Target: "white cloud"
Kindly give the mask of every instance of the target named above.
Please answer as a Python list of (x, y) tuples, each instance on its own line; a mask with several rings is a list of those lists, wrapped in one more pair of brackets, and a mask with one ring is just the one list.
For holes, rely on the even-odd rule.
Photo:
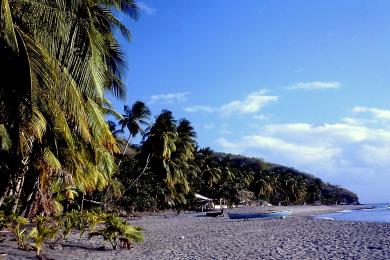
[(223, 138), (218, 139), (217, 143), (223, 147), (233, 149), (233, 151), (240, 153), (244, 153), (247, 149), (257, 149), (266, 150), (276, 156), (284, 157), (289, 159), (289, 161), (293, 161), (296, 163), (315, 163), (321, 160), (329, 160), (336, 156), (340, 154), (340, 150), (336, 147), (329, 146), (329, 147), (324, 146), (320, 145), (305, 145), (297, 143), (291, 142), (286, 141), (278, 138), (268, 136), (256, 135), (248, 135), (250, 136), (245, 136), (236, 142), (230, 142)]
[(265, 91), (260, 91), (258, 92), (254, 92), (249, 95), (243, 100), (235, 100), (221, 106), (219, 109), (220, 112), (227, 115), (233, 113), (246, 114), (255, 113), (259, 111), (266, 105), (272, 102), (274, 102), (278, 100), (278, 96), (269, 96), (263, 95)]
[(356, 113), (370, 113), (373, 117), (375, 119), (382, 120), (386, 120), (384, 121), (390, 120), (390, 110), (381, 109), (377, 108), (362, 107), (356, 106), (358, 107), (354, 107), (352, 111)]
[(340, 83), (338, 82), (325, 82), (316, 81), (312, 82), (299, 82), (295, 83), (285, 89), (294, 90), (301, 89), (306, 90), (310, 90), (329, 89), (336, 89), (340, 88)]
[(245, 99), (241, 100), (234, 100), (230, 102), (219, 107), (201, 106), (195, 106), (184, 108), (188, 112), (206, 112), (210, 113), (217, 112), (221, 114), (226, 116), (234, 113), (239, 114), (251, 114), (256, 113), (262, 109), (266, 105), (272, 102), (276, 102), (279, 98), (276, 96), (272, 96), (264, 95), (266, 91), (257, 91), (259, 92), (254, 92), (245, 97)]
[(349, 117), (343, 117), (341, 121), (346, 124), (353, 125), (360, 125), (364, 123), (360, 120), (355, 118)]
[(372, 165), (379, 166), (388, 167), (390, 163), (390, 148), (389, 146), (385, 146), (363, 145), (359, 151), (359, 154), (362, 160), (364, 160), (367, 164)]
[(379, 129), (371, 129), (364, 126), (356, 125), (352, 125), (344, 123), (326, 124), (320, 125), (316, 125), (304, 123), (297, 123), (293, 124), (272, 124), (266, 125), (262, 130), (271, 135), (281, 135), (281, 136), (298, 138), (302, 141), (331, 142), (329, 141), (357, 142), (368, 141), (376, 138), (379, 136), (386, 138), (388, 137), (383, 136), (384, 133)]
[[(223, 152), (238, 153), (251, 156), (261, 157), (268, 161), (293, 167), (313, 174), (327, 181), (349, 188), (356, 188), (355, 193), (362, 194), (361, 198), (363, 202), (379, 198), (373, 196), (380, 193), (384, 196), (390, 197), (390, 189), (386, 190), (382, 183), (390, 183), (390, 129), (385, 129), (363, 124), (357, 124), (352, 120), (342, 120), (341, 122), (317, 125), (305, 123), (283, 124), (268, 124), (261, 127), (244, 136), (238, 138), (223, 136), (215, 141)], [(372, 190), (375, 194), (371, 196), (361, 188)], [(375, 188), (369, 188), (369, 184), (373, 186), (383, 186), (374, 192)]]
[(166, 103), (181, 102), (186, 101), (187, 97), (190, 93), (188, 92), (182, 92), (178, 93), (173, 93), (165, 94), (153, 95), (151, 96), (149, 101), (148, 104), (159, 103)]
[(140, 10), (144, 12), (148, 15), (153, 15), (157, 10), (157, 9), (150, 6), (145, 3), (145, 2), (140, 1), (136, 3), (138, 4), (137, 5)]
[(262, 114), (258, 114), (260, 115), (255, 115), (254, 114), (253, 119), (261, 121), (267, 120), (271, 117), (270, 116)]
[(215, 124), (213, 123), (208, 123), (204, 125), (203, 124), (203, 128), (206, 130), (210, 130), (214, 128), (215, 126)]
[(215, 108), (213, 108), (208, 106), (204, 106), (198, 105), (200, 106), (196, 106), (188, 107), (184, 109), (185, 111), (193, 113), (194, 112), (204, 112), (211, 113), (215, 111)]
[(225, 123), (221, 125), (220, 130), (220, 134), (223, 135), (230, 135), (234, 133), (231, 131), (231, 127), (227, 124)]

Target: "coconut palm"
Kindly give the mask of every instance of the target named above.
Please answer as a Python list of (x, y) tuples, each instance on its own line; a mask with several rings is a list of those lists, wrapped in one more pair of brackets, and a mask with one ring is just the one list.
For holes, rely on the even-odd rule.
[(194, 159), (194, 154), (196, 147), (196, 133), (190, 122), (186, 119), (180, 119), (179, 122), (177, 129), (178, 138), (177, 145), (177, 149), (176, 153), (180, 159), (185, 160)]
[(2, 0), (0, 11), (0, 58), (1, 67), (6, 81), (14, 84), (5, 84), (0, 91), (0, 117), (2, 148), (8, 148), (9, 155), (16, 163), (1, 159), (2, 163), (7, 165), (9, 172), (13, 172), (7, 185), (3, 190), (2, 197), (13, 194), (16, 199), (12, 211), (16, 211), (23, 190), (27, 172), (33, 172), (39, 185), (33, 185), (40, 189), (39, 195), (47, 192), (48, 183), (55, 178), (65, 178), (68, 184), (74, 184), (85, 191), (106, 185), (114, 168), (112, 153), (118, 150), (116, 143), (104, 119), (105, 91), (110, 90), (117, 96), (123, 96), (125, 91), (120, 77), (124, 67), (123, 57), (113, 33), (117, 28), (126, 38), (130, 38), (130, 32), (112, 14), (113, 9), (123, 12), (135, 19), (137, 15), (137, 8), (132, 0), (53, 1), (43, 0), (26, 1), (18, 0)]
[(308, 195), (308, 187), (307, 182), (303, 179), (305, 178), (300, 177), (296, 177), (297, 181), (296, 198), (297, 199), (296, 202), (300, 204), (306, 203)]
[(194, 174), (198, 169), (192, 162), (194, 158), (194, 152), (196, 148), (196, 144), (195, 140), (196, 134), (193, 128), (188, 120), (182, 119), (177, 123), (170, 111), (164, 110), (156, 117), (155, 123), (151, 125), (147, 132), (145, 133), (140, 156), (144, 158), (140, 161), (145, 161), (146, 156), (150, 156), (150, 172), (156, 175), (156, 182), (164, 184), (164, 194), (160, 194), (160, 207), (164, 201), (170, 205), (174, 205), (185, 202), (185, 195), (190, 189), (188, 179), (189, 175)]
[(259, 191), (259, 195), (263, 196), (266, 200), (268, 200), (270, 195), (273, 191), (274, 188), (273, 187), (272, 178), (268, 177), (270, 176), (264, 176), (264, 178), (259, 178), (258, 181)]
[(164, 160), (170, 160), (172, 153), (176, 151), (177, 130), (176, 121), (173, 116), (171, 111), (164, 110), (157, 116), (155, 121), (144, 135), (143, 150), (149, 154), (151, 152), (153, 153), (153, 157), (158, 158)]
[(167, 201), (169, 190), (173, 190), (175, 185), (174, 178), (174, 174), (173, 170), (177, 168), (175, 164), (171, 159), (173, 154), (176, 150), (177, 132), (176, 120), (174, 118), (171, 111), (163, 110), (156, 118), (155, 122), (150, 127), (143, 137), (144, 140), (142, 144), (140, 156), (140, 161), (146, 161), (148, 156), (150, 157), (150, 174), (154, 175), (156, 183), (162, 184), (163, 190), (157, 184), (155, 192), (156, 202), (159, 207), (163, 206)]
[[(111, 133), (123, 133), (125, 128), (129, 131), (129, 135), (124, 145), (125, 146), (122, 152), (122, 156), (118, 162), (117, 169), (119, 169), (122, 163), (123, 157), (126, 153), (128, 149), (130, 142), (130, 138), (135, 136), (140, 133), (143, 134), (145, 130), (141, 127), (149, 125), (148, 120), (151, 114), (150, 110), (144, 103), (140, 101), (136, 101), (131, 108), (125, 104), (124, 109), (125, 114), (122, 115), (119, 121), (121, 128), (120, 130), (116, 130), (116, 124), (109, 121), (109, 124), (112, 130)], [(105, 201), (109, 200), (108, 199), (110, 190), (116, 186), (118, 191), (116, 193), (118, 198), (121, 194), (120, 190), (121, 184), (114, 178), (111, 183), (112, 185), (108, 186), (106, 192)], [(124, 141), (117, 139), (122, 145)], [(139, 175), (141, 176), (143, 172)]]
[(173, 202), (176, 202), (180, 204), (185, 204), (186, 200), (184, 195), (190, 191), (190, 183), (196, 176), (200, 169), (195, 163), (196, 139), (196, 133), (190, 122), (186, 119), (180, 119), (177, 127), (177, 131), (176, 150), (172, 157), (172, 161), (174, 162), (175, 168), (173, 168), (174, 175), (175, 189), (175, 193), (170, 196), (173, 200)]
[(309, 200), (311, 203), (315, 203), (319, 200), (321, 199), (321, 191), (323, 188), (322, 182), (320, 179), (316, 178), (312, 180), (311, 180), (308, 185), (308, 190), (310, 197), (309, 195)]
[(124, 113), (123, 118), (119, 122), (122, 128), (122, 132), (125, 128), (129, 131), (129, 135), (124, 148), (122, 154), (126, 153), (130, 140), (130, 138), (135, 137), (138, 133), (144, 134), (144, 130), (141, 126), (147, 126), (149, 125), (148, 121), (151, 114), (150, 110), (144, 103), (140, 101), (136, 101), (131, 108), (125, 105), (124, 108), (125, 115)]
[(178, 137), (177, 132), (176, 120), (174, 118), (171, 111), (163, 110), (156, 118), (155, 123), (151, 126), (149, 131), (145, 133), (144, 137), (145, 141), (143, 143), (142, 148), (142, 152), (145, 156), (151, 154), (152, 160), (151, 166), (152, 165), (156, 166), (154, 168), (155, 173), (159, 175), (163, 179), (166, 184), (170, 186), (174, 186), (173, 176), (170, 165), (171, 161), (172, 154), (176, 151), (176, 142)]
[(109, 129), (113, 136), (117, 138), (119, 133), (122, 131), (118, 129), (117, 130), (117, 125), (114, 121), (108, 120), (107, 122)]
[(217, 164), (213, 159), (214, 151), (212, 150), (208, 147), (202, 149), (200, 149), (197, 154), (197, 164), (201, 166), (201, 177), (203, 180), (203, 184), (201, 185), (207, 185), (207, 187), (212, 188), (213, 188), (215, 184), (217, 184), (221, 177), (222, 173)]

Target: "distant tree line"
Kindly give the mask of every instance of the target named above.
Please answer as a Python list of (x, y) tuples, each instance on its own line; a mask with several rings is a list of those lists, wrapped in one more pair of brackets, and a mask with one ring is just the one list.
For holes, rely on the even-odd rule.
[[(265, 201), (274, 205), (331, 204), (344, 203), (349, 204), (358, 203), (357, 195), (343, 188), (326, 183), (315, 177), (284, 166), (272, 164), (260, 159), (214, 152), (209, 148), (198, 148), (196, 140), (196, 133), (188, 120), (184, 119), (176, 120), (170, 111), (164, 110), (156, 117), (154, 123), (147, 123), (151, 112), (141, 101), (137, 101), (131, 108), (126, 106), (123, 119), (119, 121), (119, 129), (114, 122), (109, 122), (111, 130), (122, 144), (123, 152), (117, 156), (118, 168), (111, 186), (117, 186), (109, 188), (112, 192), (95, 194), (94, 199), (103, 201), (107, 203), (114, 202), (128, 210), (156, 210), (168, 208), (184, 209), (192, 209), (197, 203), (193, 194), (197, 193), (214, 199), (224, 199), (228, 204), (249, 203)], [(138, 145), (128, 143), (138, 134), (142, 134), (142, 142)], [(128, 137), (119, 137), (118, 133), (128, 133)]]

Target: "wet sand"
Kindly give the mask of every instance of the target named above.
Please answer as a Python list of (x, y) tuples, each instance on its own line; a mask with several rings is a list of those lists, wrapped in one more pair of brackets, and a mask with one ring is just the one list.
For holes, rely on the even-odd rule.
[[(213, 218), (203, 217), (204, 213), (187, 213), (177, 216), (173, 214), (164, 213), (156, 216), (143, 216), (142, 218), (130, 221), (131, 224), (144, 227), (145, 243), (135, 244), (131, 250), (122, 250), (112, 251), (107, 243), (103, 249), (104, 242), (99, 239), (89, 240), (85, 238), (78, 240), (78, 234), (72, 234), (70, 240), (63, 244), (63, 248), (55, 250), (46, 248), (43, 254), (50, 259), (191, 259), (390, 259), (390, 224), (380, 223), (350, 222), (340, 222), (328, 220), (313, 219), (310, 215), (328, 213), (346, 209), (353, 209), (359, 206), (298, 206), (281, 208), (293, 208), (293, 213), (291, 217), (284, 219), (229, 220), (226, 216)], [(25, 259), (34, 257), (34, 252), (17, 251), (15, 242), (5, 241), (0, 246), (0, 252), (7, 253), (6, 259)]]

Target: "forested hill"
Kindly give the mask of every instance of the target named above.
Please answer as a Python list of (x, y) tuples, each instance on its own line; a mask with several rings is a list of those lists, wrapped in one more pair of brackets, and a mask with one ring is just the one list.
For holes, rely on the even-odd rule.
[(267, 162), (261, 159), (239, 155), (236, 155), (214, 152), (214, 159), (218, 162), (229, 161), (230, 166), (239, 171), (246, 169), (252, 171), (254, 175), (254, 179), (250, 186), (250, 190), (264, 199), (274, 204), (293, 204), (306, 203), (337, 204), (341, 203), (350, 204), (359, 204), (359, 200), (357, 194), (339, 186), (324, 182), (319, 178), (312, 175), (293, 168)]

